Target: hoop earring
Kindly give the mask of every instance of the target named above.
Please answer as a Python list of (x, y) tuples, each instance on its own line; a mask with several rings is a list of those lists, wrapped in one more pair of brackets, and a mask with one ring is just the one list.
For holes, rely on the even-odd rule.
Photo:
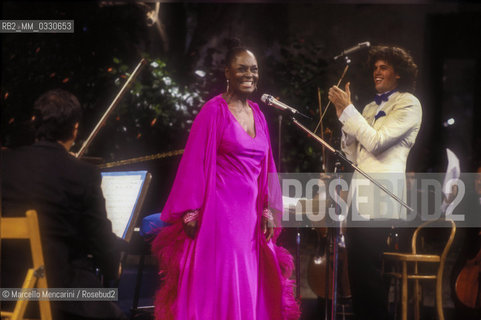
[(230, 83), (228, 79), (226, 81), (227, 83), (226, 92), (229, 92), (229, 83)]

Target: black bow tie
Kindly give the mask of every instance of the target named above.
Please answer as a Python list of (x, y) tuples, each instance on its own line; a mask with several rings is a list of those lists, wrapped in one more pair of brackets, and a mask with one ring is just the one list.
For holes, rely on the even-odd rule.
[(386, 116), (386, 113), (384, 111), (380, 110), (375, 116), (375, 121), (379, 118), (383, 116)]
[(374, 98), (375, 103), (378, 105), (380, 105), (384, 100), (384, 102), (388, 101), (389, 97), (392, 93), (396, 92), (398, 90), (393, 90), (379, 95), (378, 93)]

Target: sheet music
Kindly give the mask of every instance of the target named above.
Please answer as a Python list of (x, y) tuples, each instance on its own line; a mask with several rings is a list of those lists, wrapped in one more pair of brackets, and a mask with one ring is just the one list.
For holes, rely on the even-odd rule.
[[(447, 148), (446, 151), (447, 152), (448, 164), (443, 184), (442, 191), (445, 197), (444, 198), (441, 207), (441, 211), (451, 215), (453, 208), (449, 209), (450, 204), (445, 200), (452, 191), (451, 189), (453, 185), (456, 185), (459, 179), (460, 175), (460, 163), (458, 158), (451, 150)], [(448, 186), (448, 181), (450, 183)]]
[(141, 171), (137, 172), (102, 172), (102, 181), (101, 186), (106, 203), (107, 216), (112, 223), (113, 232), (119, 237), (123, 238), (125, 236), (134, 212), (137, 201), (142, 189), (145, 178), (145, 171)]
[(301, 198), (296, 198), (284, 196), (282, 196), (283, 206), (284, 211), (295, 210), (297, 204)]
[(448, 164), (445, 177), (443, 184), (443, 193), (446, 195), (452, 191), (447, 189), (447, 183), (450, 179), (451, 180), (457, 181), (459, 179), (460, 175), (460, 164), (459, 160), (455, 154), (449, 149), (447, 147), (446, 152), (447, 152)]

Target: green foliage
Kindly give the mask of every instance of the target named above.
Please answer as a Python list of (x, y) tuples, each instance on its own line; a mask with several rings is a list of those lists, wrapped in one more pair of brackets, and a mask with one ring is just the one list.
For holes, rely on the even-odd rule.
[[(142, 71), (129, 91), (120, 102), (112, 116), (113, 120), (104, 129), (112, 137), (109, 141), (111, 148), (104, 146), (98, 151), (106, 159), (120, 159), (124, 158), (123, 154), (136, 155), (142, 155), (142, 153), (153, 153), (182, 148), (191, 125), (203, 102), (198, 90), (192, 86), (178, 84), (172, 77), (168, 70), (165, 62), (159, 58), (152, 58), (146, 57), (148, 64)], [(132, 68), (124, 63), (121, 58), (114, 57), (112, 68), (107, 69), (109, 79), (120, 89), (130, 74), (126, 71)]]
[[(67, 3), (58, 3), (30, 2), (27, 7), (15, 2), (6, 2), (3, 8), (9, 19), (71, 19), (75, 21), (75, 32), (70, 34), (36, 33), (26, 34), (2, 34), (1, 98), (1, 142), (4, 146), (11, 147), (31, 143), (32, 137), (29, 126), (31, 112), (35, 99), (48, 90), (55, 88), (61, 88), (69, 91), (76, 95), (81, 103), (84, 113), (80, 129), (80, 138), (86, 135), (109, 103), (110, 96), (114, 89), (114, 85), (110, 80), (111, 76), (105, 72), (114, 55), (121, 56), (124, 61), (135, 62), (139, 57), (138, 51), (140, 35), (146, 32), (146, 26), (142, 21), (143, 13), (135, 4), (115, 7), (102, 7), (97, 2)], [(93, 147), (99, 142), (95, 140)], [(109, 143), (103, 143), (109, 148)]]
[[(144, 22), (145, 13), (140, 5), (102, 6), (94, 2), (83, 4), (31, 4), (28, 14), (13, 2), (5, 8), (11, 18), (31, 19), (67, 17), (75, 21), (75, 32), (71, 34), (2, 34), (1, 103), (1, 142), (4, 146), (13, 147), (33, 142), (33, 134), (30, 129), (30, 117), (35, 98), (50, 89), (60, 88), (70, 91), (79, 98), (84, 112), (77, 143), (73, 150), (78, 150), (109, 105), (144, 52), (152, 52), (146, 44), (149, 32)], [(186, 85), (177, 84), (178, 75), (172, 76), (172, 62), (167, 63), (161, 53), (155, 53), (156, 58), (146, 57), (149, 63), (139, 75), (128, 93), (121, 99), (117, 108), (101, 129), (86, 152), (87, 156), (102, 157), (107, 161), (124, 159), (183, 147), (193, 118), (202, 104), (199, 92)], [(187, 77), (183, 83), (192, 83), (192, 77)], [(182, 61), (182, 55), (176, 55), (177, 60)]]
[[(305, 42), (301, 39), (288, 39), (285, 45), (281, 45), (280, 57), (276, 59), (269, 59), (270, 63), (269, 67), (279, 89), (281, 99), (290, 105), (295, 106), (302, 112), (312, 118), (312, 120), (297, 117), (299, 121), (303, 122), (309, 129), (314, 130), (320, 118), (318, 98), (318, 87), (323, 97), (322, 105), (324, 111), (327, 101), (324, 90), (328, 86), (325, 82), (326, 70), (326, 63), (319, 58), (323, 50), (322, 46), (318, 44)], [(296, 172), (317, 172), (322, 170), (321, 156), (322, 152), (321, 146), (315, 141), (309, 137), (293, 124), (288, 124), (282, 137), (282, 165), (283, 171)], [(330, 121), (332, 113), (328, 112), (324, 120), (325, 127), (336, 127), (337, 123)]]
[[(11, 18), (36, 19), (67, 17), (75, 20), (75, 34), (2, 34), (2, 43), (1, 124), (1, 142), (8, 147), (26, 143), (31, 137), (27, 129), (32, 106), (37, 96), (50, 89), (59, 87), (74, 93), (82, 104), (84, 115), (80, 129), (77, 150), (101, 117), (142, 55), (146, 56), (149, 63), (137, 78), (129, 93), (122, 98), (116, 110), (93, 141), (86, 155), (103, 157), (106, 161), (117, 160), (183, 148), (193, 119), (205, 100), (226, 90), (222, 59), (227, 49), (225, 42), (217, 41), (216, 47), (203, 49), (208, 38), (197, 41), (196, 47), (186, 52), (180, 47), (166, 54), (160, 53), (152, 43), (158, 36), (153, 29), (146, 29), (143, 7), (132, 4), (108, 7), (91, 2), (79, 4), (31, 4), (28, 16), (21, 7), (11, 3), (5, 8)], [(326, 89), (326, 64), (322, 60), (323, 45), (305, 42), (301, 39), (287, 39), (282, 43), (275, 42), (269, 53), (256, 52), (261, 72), (261, 88), (278, 95), (281, 100), (296, 107), (314, 119), (310, 120), (301, 119), (309, 128), (314, 129), (319, 118), (317, 88)], [(294, 172), (320, 171), (321, 147), (297, 128), (284, 121), (282, 144), (282, 170)], [(337, 122), (331, 122), (333, 109), (325, 118), (325, 125), (334, 130)], [(276, 126), (272, 110), (264, 108), (272, 129)], [(205, 71), (206, 75), (201, 80), (194, 77), (196, 67)], [(274, 149), (278, 148), (274, 130), (271, 134)], [(171, 39), (182, 39), (182, 32), (171, 34)], [(149, 52), (152, 56), (148, 58), (144, 52)], [(220, 33), (208, 36), (220, 37)], [(324, 106), (328, 98), (323, 96)]]
[[(261, 64), (260, 86), (268, 92), (276, 93), (280, 100), (298, 108), (302, 112), (312, 118), (311, 120), (297, 117), (301, 121), (309, 128), (314, 130), (320, 118), (319, 112), (317, 91), (319, 87), (323, 96), (323, 108), (326, 106), (327, 98), (323, 90), (327, 85), (325, 80), (327, 64), (321, 59), (323, 48), (321, 44), (306, 43), (301, 39), (287, 39), (279, 45), (279, 51), (273, 50), (270, 55), (262, 56), (263, 52), (256, 52), (257, 59)], [(288, 121), (283, 121), (281, 148), (281, 170), (285, 172), (317, 172), (322, 170), (321, 154), (322, 150), (319, 144)], [(212, 58), (216, 56), (224, 56), (227, 49), (224, 45), (214, 48), (208, 48), (202, 65), (206, 67), (207, 74), (203, 83), (199, 89), (205, 98), (221, 92), (225, 89), (225, 80), (222, 60)], [(325, 128), (330, 127), (327, 131), (331, 132), (338, 129), (337, 119), (331, 109), (326, 115), (324, 122)], [(275, 128), (277, 117), (273, 113), (272, 109), (268, 108), (263, 110), (268, 118), (271, 130)], [(276, 131), (271, 131), (272, 148), (277, 149), (277, 136)], [(225, 44), (227, 40), (218, 42)], [(258, 100), (259, 96), (253, 99)]]

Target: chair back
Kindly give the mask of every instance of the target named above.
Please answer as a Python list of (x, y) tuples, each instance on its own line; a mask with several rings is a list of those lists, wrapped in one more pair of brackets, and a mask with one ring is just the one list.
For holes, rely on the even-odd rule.
[(439, 218), (441, 219), (436, 219), (427, 221), (420, 225), (415, 231), (412, 238), (412, 253), (416, 255), (417, 245), (417, 240), (419, 232), (423, 229), (433, 224), (441, 224), (446, 223), (450, 225), (451, 230), (443, 249), (440, 255), (440, 264), (441, 270), (444, 266), (446, 258), (454, 239), (456, 231), (456, 225), (452, 219)]
[[(47, 282), (42, 248), (37, 214), (36, 210), (28, 210), (25, 217), (0, 218), (0, 239), (25, 239), (29, 240), (33, 263), (33, 267), (28, 270), (23, 284), (22, 289), (43, 288), (48, 288)], [(28, 300), (20, 300), (16, 302), (13, 312), (9, 312), (1, 311), (1, 317), (12, 320), (18, 320), (23, 319), (25, 311), (27, 306)], [(46, 300), (39, 301), (40, 315), (42, 320), (52, 320), (50, 301)]]

